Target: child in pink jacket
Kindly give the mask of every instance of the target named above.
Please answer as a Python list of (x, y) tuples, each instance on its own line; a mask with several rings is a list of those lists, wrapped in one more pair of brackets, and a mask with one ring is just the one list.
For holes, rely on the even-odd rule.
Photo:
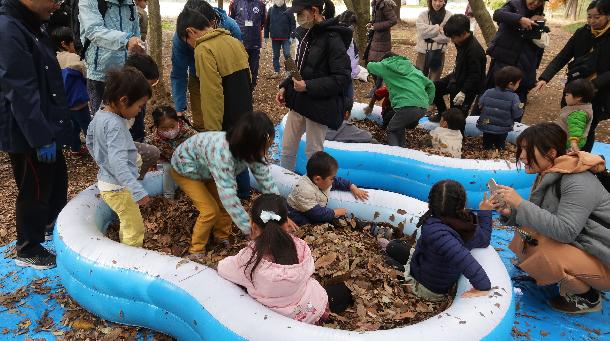
[[(277, 313), (305, 323), (316, 324), (326, 319), (328, 315), (328, 297), (326, 291), (312, 276), (315, 270), (313, 257), (306, 242), (285, 232), (282, 227), (287, 221), (287, 205), (285, 199), (275, 194), (263, 194), (254, 201), (251, 211), (251, 242), (235, 256), (228, 257), (220, 261), (218, 265), (218, 274), (228, 280), (245, 287), (250, 295), (259, 302)], [(278, 242), (271, 243), (272, 239)]]

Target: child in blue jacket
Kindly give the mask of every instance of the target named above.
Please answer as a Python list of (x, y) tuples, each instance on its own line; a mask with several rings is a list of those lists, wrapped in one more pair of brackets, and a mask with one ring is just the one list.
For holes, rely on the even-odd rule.
[(272, 41), (273, 62), (274, 74), (271, 78), (280, 78), (280, 49), (283, 49), (284, 60), (290, 58), (291, 35), (296, 27), (296, 22), (293, 14), (289, 13), (285, 13), (287, 9), (285, 0), (273, 0), (273, 6), (269, 9), (264, 29), (265, 44), (266, 44), (270, 36)]
[(466, 194), (462, 185), (452, 180), (443, 180), (435, 184), (431, 189), (428, 197), (429, 209), (420, 219), (417, 226), (421, 228), (421, 234), (413, 251), (404, 241), (394, 240), (386, 244), (385, 250), (388, 256), (388, 263), (405, 270), (405, 278), (417, 296), (433, 301), (441, 300), (450, 292), (462, 274), (468, 279), (474, 288), (464, 296), (475, 296), (482, 294), (477, 291), (487, 291), (491, 289), (491, 283), (484, 269), (471, 254), (470, 250), (474, 248), (486, 248), (490, 244), (492, 226), (491, 211), (491, 203), (486, 196), (480, 204), (480, 210), (473, 213), (465, 210)]

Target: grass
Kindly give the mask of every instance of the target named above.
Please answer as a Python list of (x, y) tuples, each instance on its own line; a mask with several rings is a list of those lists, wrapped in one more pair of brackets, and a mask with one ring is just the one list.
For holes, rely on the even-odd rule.
[(175, 30), (176, 26), (175, 20), (162, 20), (161, 24), (162, 30)]
[(578, 28), (582, 27), (585, 23), (586, 22), (576, 22), (563, 26), (562, 28), (563, 30), (568, 32), (570, 33), (574, 33)]

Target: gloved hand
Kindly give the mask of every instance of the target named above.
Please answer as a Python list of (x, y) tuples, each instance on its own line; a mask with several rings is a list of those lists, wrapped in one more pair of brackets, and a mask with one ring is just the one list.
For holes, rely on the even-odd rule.
[(50, 144), (46, 145), (36, 148), (37, 156), (38, 161), (44, 163), (51, 163), (55, 162), (57, 150), (55, 141)]
[(460, 91), (454, 98), (453, 100), (453, 104), (458, 106), (462, 105), (465, 99), (465, 95), (464, 93)]

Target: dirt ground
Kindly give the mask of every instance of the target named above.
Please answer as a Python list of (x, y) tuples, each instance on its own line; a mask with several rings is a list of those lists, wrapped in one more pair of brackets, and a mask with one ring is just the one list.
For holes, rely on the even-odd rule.
[[(6, 153), (0, 153), (0, 183), (4, 183), (4, 187), (0, 193), (0, 245), (6, 245), (15, 239), (14, 216), (15, 199), (17, 193), (10, 164)], [(286, 110), (275, 103), (274, 98), (280, 80), (268, 78), (273, 73), (270, 46), (265, 46), (261, 52), (261, 58), (258, 85), (254, 95), (255, 109), (267, 112), (276, 124), (280, 121)], [(544, 90), (537, 94), (532, 94), (528, 103), (523, 122), (529, 124), (546, 121), (554, 121), (558, 112), (561, 94), (563, 73), (559, 73)], [(90, 157), (73, 157), (66, 153), (69, 175), (69, 194), (70, 198), (95, 182), (96, 174), (96, 166)], [(414, 60), (415, 30), (414, 26), (402, 22), (393, 31), (393, 47), (395, 52), (405, 55)], [(540, 70), (541, 71), (563, 46), (571, 34), (564, 31), (558, 26), (551, 26), (551, 44), (545, 53)], [(171, 30), (164, 33), (165, 46), (164, 51), (164, 82), (167, 90), (159, 92), (157, 88), (157, 94), (169, 95), (169, 74), (171, 67)], [(108, 325), (81, 309), (83, 315), (93, 322), (96, 328), (76, 331), (71, 334), (72, 339), (79, 339), (96, 338), (101, 335), (98, 326)], [(373, 84), (355, 81), (355, 92), (357, 101), (366, 102), (364, 96)], [(610, 128), (609, 121), (605, 121), (597, 128), (598, 141), (610, 142), (608, 133)], [(450, 46), (446, 60), (445, 69), (445, 74), (452, 70), (455, 56), (455, 48)], [(134, 335), (137, 329), (129, 327), (120, 327), (124, 335)], [(149, 110), (155, 104), (169, 99), (153, 99), (149, 105)], [(477, 32), (478, 41), (483, 41), (481, 34)]]

